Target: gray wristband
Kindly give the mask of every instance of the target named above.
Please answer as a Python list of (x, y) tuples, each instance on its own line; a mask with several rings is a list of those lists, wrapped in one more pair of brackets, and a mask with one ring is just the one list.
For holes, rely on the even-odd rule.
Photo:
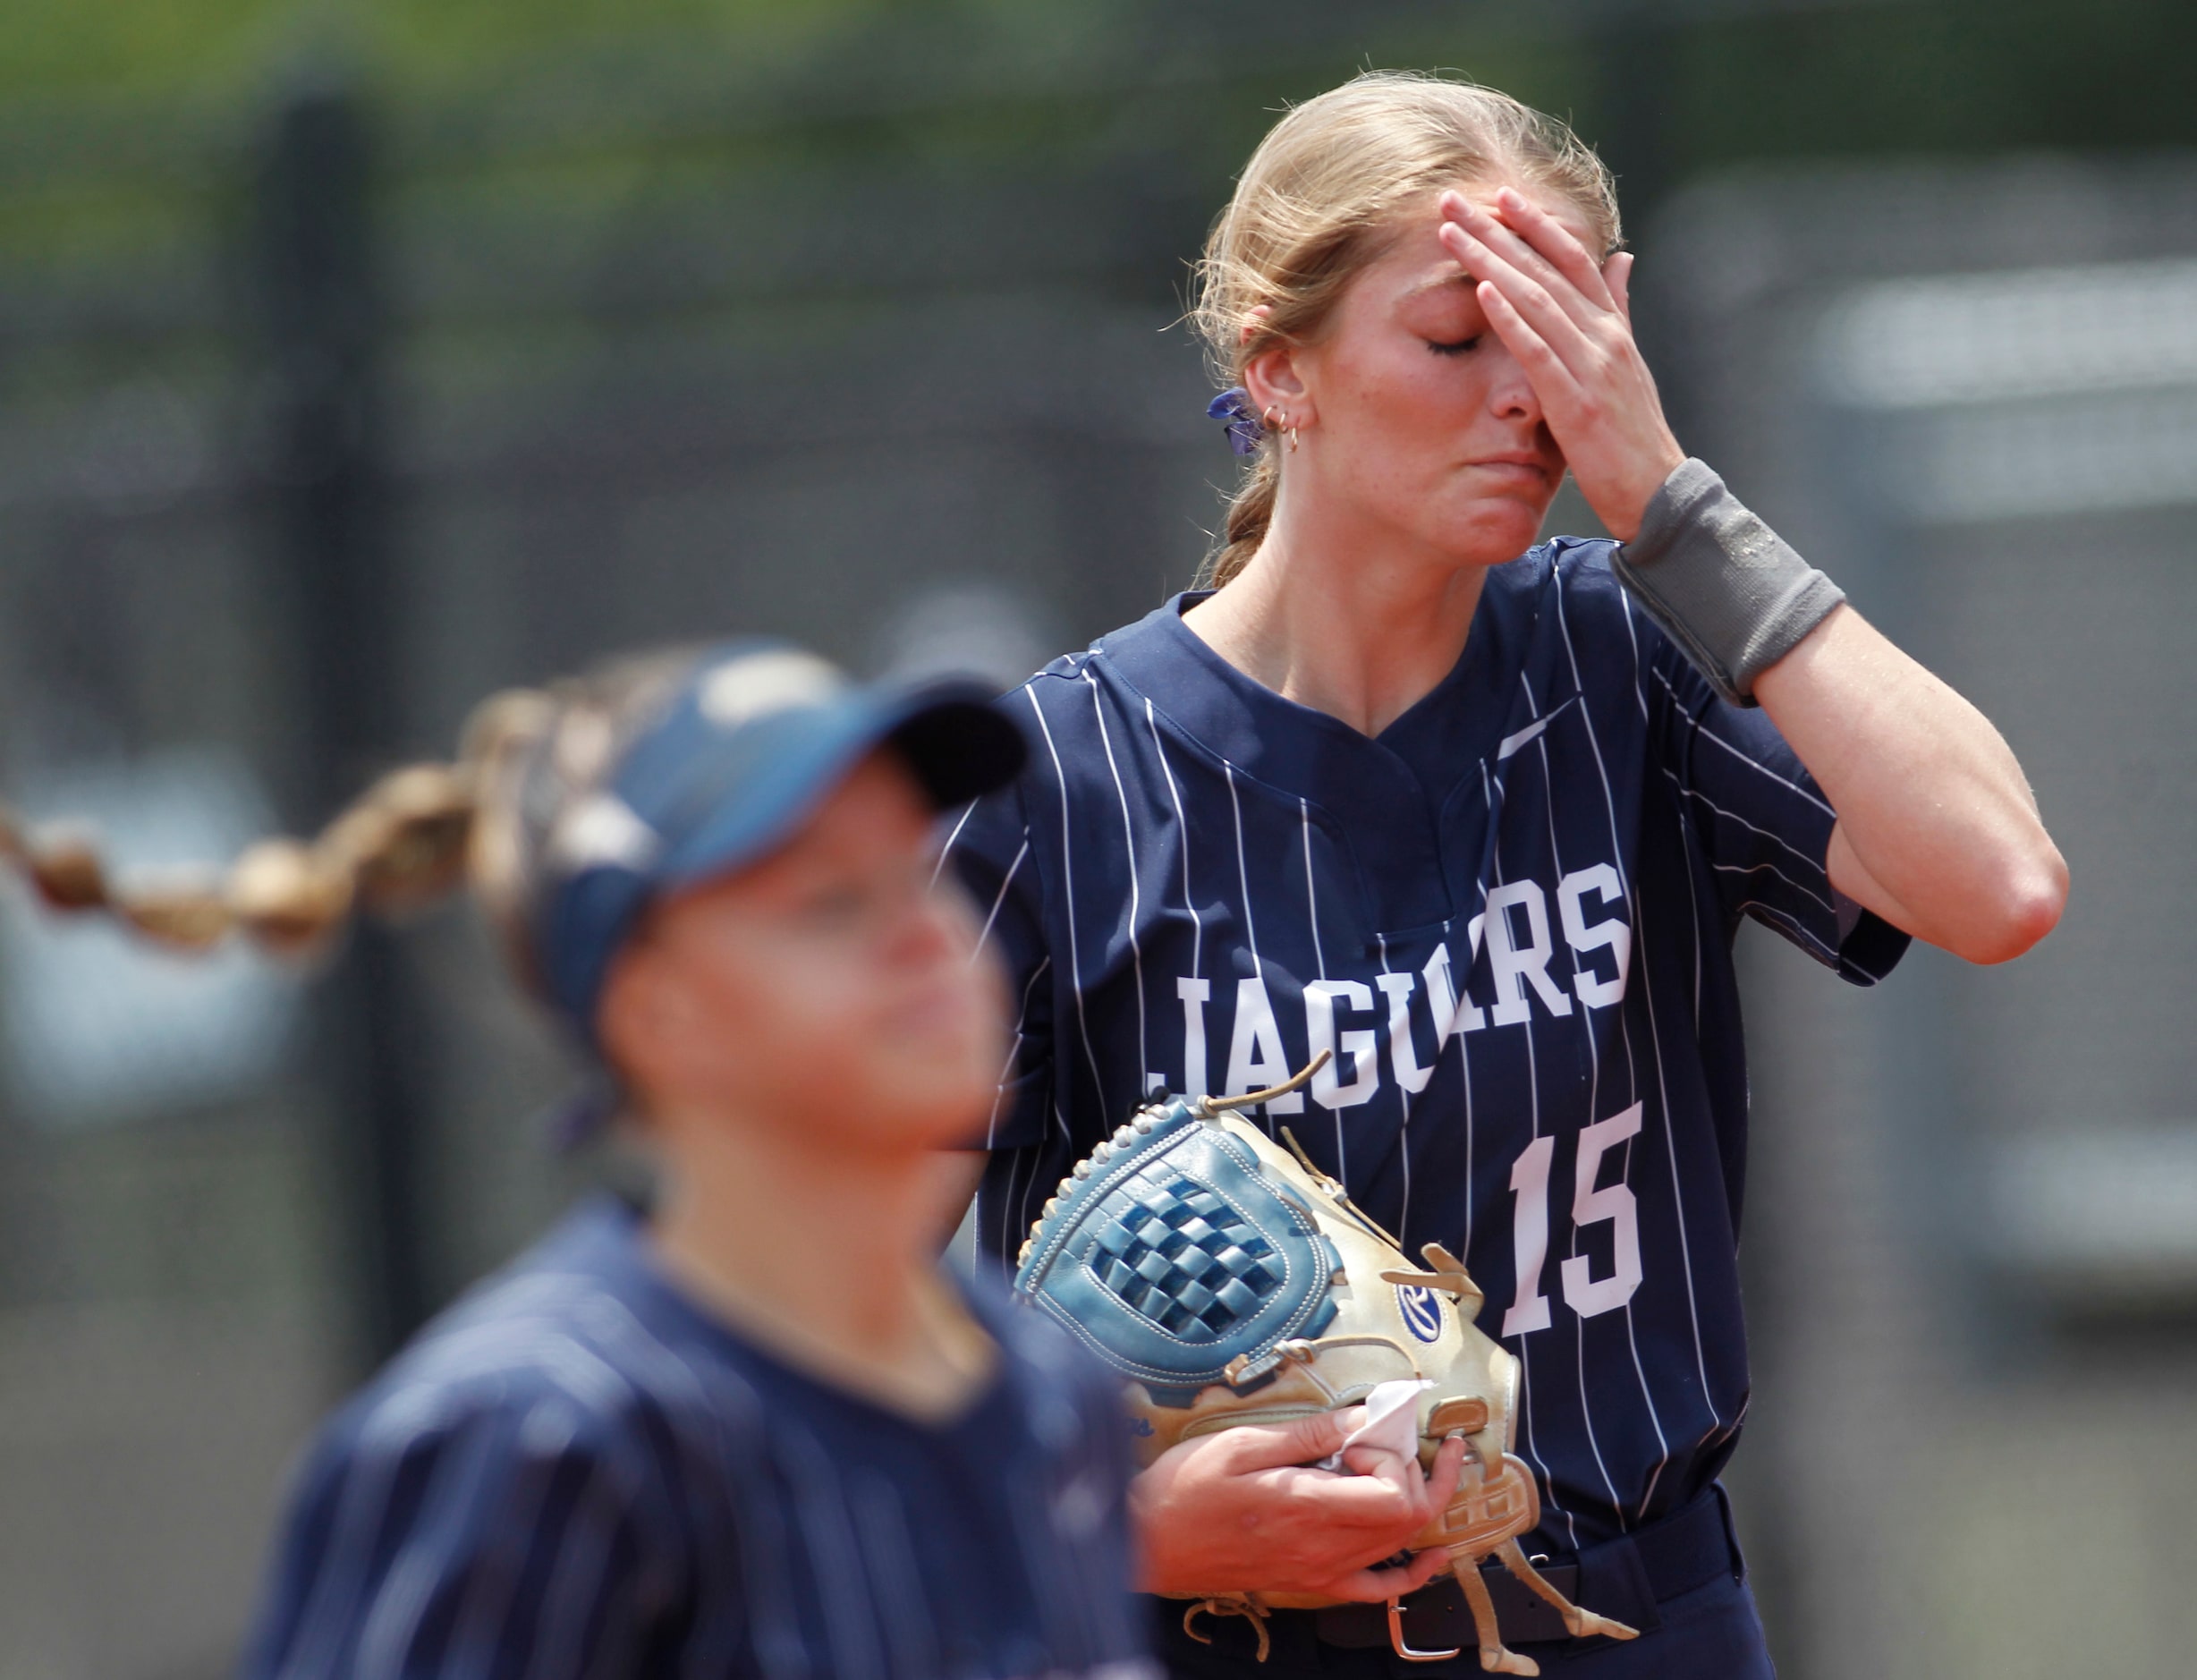
[(1835, 583), (1808, 564), (1728, 490), (1718, 474), (1696, 458), (1677, 466), (1650, 500), (1635, 539), (1612, 551), (1611, 569), (1725, 700), (1751, 707), (1755, 676), (1788, 652), (1846, 598)]

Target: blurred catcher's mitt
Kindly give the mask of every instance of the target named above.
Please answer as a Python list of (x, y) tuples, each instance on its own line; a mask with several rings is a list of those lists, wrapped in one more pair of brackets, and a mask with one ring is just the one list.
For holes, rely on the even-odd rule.
[[(1430, 1243), (1423, 1271), (1288, 1139), (1294, 1157), (1234, 1113), (1297, 1088), (1319, 1067), (1317, 1062), (1285, 1085), (1234, 1099), (1166, 1098), (1144, 1108), (1065, 1179), (1023, 1246), (1015, 1287), (1126, 1379), (1142, 1464), (1181, 1441), (1236, 1426), (1278, 1423), (1369, 1401), (1368, 1416), (1415, 1403), (1420, 1464), (1427, 1468), (1445, 1438), (1461, 1433), (1473, 1447), (1450, 1506), (1412, 1540), (1413, 1550), (1444, 1547), (1472, 1612), (1484, 1670), (1532, 1676), (1538, 1666), (1504, 1647), (1479, 1565), (1492, 1555), (1557, 1610), (1573, 1634), (1633, 1638), (1634, 1630), (1574, 1606), (1536, 1573), (1516, 1540), (1540, 1521), (1538, 1489), (1530, 1471), (1514, 1454), (1520, 1365), (1473, 1323), (1483, 1297), (1456, 1258)], [(1183, 1618), (1191, 1633), (1200, 1612), (1251, 1616), (1266, 1656), (1265, 1616), (1274, 1608), (1311, 1608), (1333, 1601), (1302, 1595), (1254, 1592), (1192, 1603)], [(1397, 1654), (1432, 1661), (1460, 1653), (1412, 1650), (1395, 1600), (1387, 1620)]]

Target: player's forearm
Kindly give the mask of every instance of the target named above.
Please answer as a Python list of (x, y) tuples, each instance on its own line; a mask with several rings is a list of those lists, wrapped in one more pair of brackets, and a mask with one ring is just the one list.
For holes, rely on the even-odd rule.
[(1832, 882), (1850, 896), (1915, 936), (1972, 961), (1989, 963), (2016, 957), (2049, 933), (2058, 919), (2067, 889), (2067, 868), (2042, 825), (2026, 780), (2009, 747), (1981, 711), (1891, 643), (1850, 607), (1841, 607), (1755, 681), (1754, 694), (1824, 792), (1840, 819), (1829, 861)]

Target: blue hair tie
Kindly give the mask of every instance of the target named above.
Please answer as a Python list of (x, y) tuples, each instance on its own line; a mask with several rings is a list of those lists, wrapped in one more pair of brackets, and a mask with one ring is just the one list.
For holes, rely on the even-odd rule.
[(1265, 428), (1259, 413), (1251, 405), (1246, 389), (1238, 386), (1224, 391), (1212, 400), (1207, 411), (1209, 419), (1226, 421), (1227, 439), (1234, 453), (1241, 458), (1255, 454), (1266, 434)]

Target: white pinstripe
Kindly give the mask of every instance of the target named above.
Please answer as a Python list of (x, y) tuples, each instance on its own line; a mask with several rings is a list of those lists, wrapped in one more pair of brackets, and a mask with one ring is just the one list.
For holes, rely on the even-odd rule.
[(795, 1500), (794, 1518), (819, 1579), (831, 1584), (833, 1613), (825, 1621), (834, 1675), (861, 1680), (886, 1675), (887, 1666), (870, 1577), (851, 1521), (842, 1475), (834, 1456), (802, 1421), (780, 1407), (773, 1415), (776, 1457), (786, 1474), (805, 1488), (809, 1496)]
[(1309, 801), (1300, 796), (1301, 834), (1308, 907), (1308, 923), (1315, 950), (1317, 975), (1321, 980), (1328, 978), (1319, 931), (1316, 887), (1314, 879), (1311, 843), (1311, 830), (1309, 815)]
[(602, 1465), (590, 1465), (587, 1481), (564, 1523), (539, 1606), (534, 1650), (543, 1680), (549, 1680), (558, 1654), (568, 1659), (573, 1674), (586, 1653), (582, 1642), (584, 1621), (575, 1625), (574, 1617), (584, 1617), (594, 1604), (584, 1588), (602, 1579), (604, 1560), (615, 1532), (611, 1523), (581, 1522), (579, 1511), (601, 1500)]
[[(1328, 978), (1319, 926), (1319, 904), (1311, 844), (1311, 834), (1308, 801), (1300, 796), (1301, 838), (1307, 898), (1307, 916), (1315, 952), (1317, 977), (1323, 981)], [(1337, 1163), (1336, 1177), (1347, 1183), (1346, 1153), (1341, 1107), (1331, 1109)], [(1406, 1186), (1405, 1194), (1408, 1204), (1408, 1149), (1404, 1152)]]
[(1050, 955), (1042, 958), (1025, 983), (1012, 1043), (997, 1088), (987, 1132), (987, 1150), (997, 1148), (997, 1130), (1009, 1080), (1019, 1060), (1022, 1047), (1025, 1040), (1030, 1005), (1038, 980), (1050, 967)]
[[(1241, 902), (1243, 906), (1247, 940), (1253, 962), (1254, 973), (1263, 988), (1265, 981), (1263, 961), (1259, 953), (1252, 904), (1248, 884), (1247, 859), (1240, 802), (1233, 764), (1224, 759), (1222, 762), (1230, 796), (1238, 861)], [(1260, 1122), (1271, 1136), (1277, 1132), (1275, 1119), (1262, 1104), (1259, 1112)]]
[[(329, 1542), (313, 1589), (299, 1615), (289, 1642), (293, 1657), (290, 1670), (302, 1674), (331, 1674), (337, 1670), (344, 1632), (354, 1621), (361, 1593), (369, 1578), (365, 1563), (372, 1535), (360, 1532), (380, 1520), (390, 1504), (385, 1489), (399, 1462), (398, 1455), (384, 1452), (349, 1467), (337, 1492)], [(350, 1595), (339, 1606), (331, 1596), (347, 1587)]]
[(1099, 1113), (1110, 1113), (1106, 1096), (1103, 1075), (1091, 1044), (1081, 975), (1073, 870), (1073, 836), (1066, 776), (1048, 722), (1032, 690), (1024, 688), (1052, 760), (1060, 792), (1063, 887), (1071, 958), (1071, 982), (1075, 998), (1080, 1035), (1098, 1098)]
[(1201, 961), (1202, 923), (1192, 892), (1187, 824), (1179, 787), (1166, 757), (1157, 725), (1152, 701), (1145, 700), (1145, 712), (1157, 758), (1168, 787), (1175, 811), (1182, 864), (1183, 905), (1192, 918), (1193, 937), (1192, 978), (1203, 978)]
[[(1585, 1374), (1584, 1319), (1574, 1309), (1572, 1312), (1575, 1335), (1575, 1370), (1581, 1402), (1582, 1423), (1596, 1466), (1602, 1477), (1620, 1532), (1626, 1531), (1624, 1510), (1601, 1453), (1592, 1419)], [(1560, 880), (1565, 872), (1554, 819), (1556, 785), (1549, 767), (1547, 733), (1543, 731), (1537, 739), (1538, 752), (1544, 776), (1544, 814), (1548, 832), (1552, 869)], [(1599, 1100), (1599, 1063), (1598, 1031), (1591, 1011), (1582, 1008), (1575, 1012), (1586, 1040), (1590, 1068), (1589, 1116), (1599, 1117), (1601, 1112)], [(1579, 1226), (1570, 1224), (1570, 1255), (1578, 1255)], [(1535, 704), (1526, 675), (1521, 672), (1521, 685), (1530, 708)], [(1628, 1300), (1624, 1309), (1629, 1325), (1632, 1306)], [(1554, 565), (1551, 573), (1560, 596), (1562, 581), (1554, 578)]]
[[(705, 1372), (681, 1349), (658, 1336), (616, 1297), (598, 1292), (582, 1311), (593, 1334), (619, 1347), (666, 1397), (683, 1397), (693, 1416), (707, 1421), (708, 1438), (696, 1442), (679, 1408), (666, 1404), (661, 1413), (681, 1446), (683, 1464), (690, 1458), (700, 1461), (703, 1474), (739, 1493), (751, 1488), (751, 1479), (733, 1474), (734, 1461), (756, 1456), (768, 1444), (760, 1398), (745, 1379), (725, 1370)], [(755, 1537), (755, 1545), (733, 1560), (706, 1554), (704, 1560), (722, 1580), (698, 1579), (693, 1591), (706, 1603), (737, 1593), (746, 1610), (752, 1649), (773, 1680), (786, 1672), (785, 1652), (802, 1650), (786, 1566), (792, 1550), (783, 1541), (777, 1505), (752, 1489), (740, 1520), (742, 1532)], [(719, 1672), (731, 1662), (729, 1650), (721, 1667), (712, 1668), (699, 1652), (691, 1667), (696, 1672)], [(727, 1642), (740, 1639), (748, 1630), (733, 1622), (726, 1630)]]
[[(414, 1545), (399, 1549), (374, 1591), (359, 1627), (349, 1670), (361, 1676), (403, 1673), (415, 1636), (441, 1575), (441, 1559), (426, 1548)], [(449, 1510), (470, 1511), (481, 1506), (483, 1485), (500, 1444), (496, 1434), (507, 1420), (483, 1417), (450, 1451), (437, 1455), (420, 1495), (421, 1527), (432, 1532), (436, 1518)], [(522, 1437), (542, 1420), (552, 1437), (538, 1444), (552, 1459), (570, 1443), (573, 1429), (568, 1405), (559, 1399), (538, 1403), (520, 1421), (518, 1431)]]
[[(1564, 1518), (1573, 1551), (1580, 1549), (1574, 1514), (1557, 1499), (1552, 1478), (1538, 1449), (1538, 1431), (1532, 1425), (1536, 1388), (1531, 1372), (1530, 1335), (1521, 1333), (1516, 1339), (1523, 1376), (1527, 1452), (1540, 1473), (1545, 1512), (1552, 1511)], [(1501, 804), (1506, 804), (1507, 782), (1497, 777), (1494, 785), (1506, 795), (1500, 804), (1489, 795), (1489, 864), (1497, 887), (1505, 884), (1501, 858), (1500, 827)], [(1529, 1082), (1529, 1115), (1531, 1137), (1540, 1137), (1537, 1057), (1534, 1051), (1532, 1028), (1529, 1022), (1523, 1036)], [(1485, 903), (1488, 884), (1483, 881), (1481, 888)], [(1483, 759), (1483, 779), (1489, 775)]]
[(1117, 793), (1123, 819), (1130, 890), (1129, 940), (1132, 951), (1138, 1024), (1137, 1089), (1140, 1102), (1151, 1093), (1146, 1089), (1147, 1071), (1150, 1066), (1147, 1039), (1146, 1005), (1138, 928), (1141, 918), (1141, 895), (1134, 836), (1134, 824), (1106, 722), (1101, 697), (1097, 684), (1084, 670), (1082, 679), (1089, 688), (1100, 739)]
[[(1465, 1033), (1460, 1030), (1454, 1035), (1459, 1046), (1461, 1074), (1464, 1082), (1467, 1126), (1466, 1149), (1467, 1180), (1470, 1184), (1473, 1146), (1472, 1087)], [(1469, 935), (1469, 922), (1464, 962), (1454, 970), (1455, 994), (1462, 1005), (1469, 995), (1468, 988), (1480, 955)], [(1484, 758), (1480, 766), (1487, 834), (1492, 845), (1497, 816), (1492, 780)], [(1477, 882), (1484, 917), (1487, 895), (1486, 882)], [(1465, 1233), (1466, 1252), (1471, 1248), (1470, 1198), (1468, 1194), (1468, 1217)]]
[(1751, 876), (1768, 871), (1803, 895), (1822, 905), (1828, 913), (1836, 915), (1835, 907), (1827, 900), (1794, 880), (1774, 863), (1767, 861), (1749, 865), (1711, 863), (1713, 872)]
[[(1742, 766), (1779, 784), (1836, 820), (1837, 813), (1826, 802), (1800, 785), (1745, 754), (1725, 740), (1699, 718), (1692, 718), (1694, 734), (1716, 744)], [(1685, 702), (1662, 672), (1650, 666), (1648, 671), (1670, 694), (1682, 714), (1685, 716)]]
[(926, 1600), (901, 1491), (884, 1477), (869, 1472), (856, 1483), (852, 1508), (858, 1544), (878, 1586), (878, 1596), (886, 1611), (895, 1670), (933, 1675), (944, 1672), (936, 1625)]
[(929, 883), (936, 887), (954, 848), (980, 802), (972, 800), (963, 809), (960, 817), (940, 847)]
[[(605, 1579), (607, 1550), (638, 1502), (634, 1479), (615, 1453), (590, 1460), (585, 1479), (564, 1522), (549, 1566), (548, 1582), (541, 1606), (543, 1619), (556, 1618), (549, 1628), (538, 1635), (536, 1650), (544, 1653), (565, 1652), (575, 1677), (591, 1648), (584, 1643), (585, 1623), (573, 1623), (598, 1601), (588, 1591)], [(544, 1680), (551, 1674), (547, 1654), (542, 1660)]]
[[(1398, 1150), (1403, 1182), (1403, 1209), (1398, 1220), (1397, 1246), (1409, 1255), (1409, 1212), (1411, 1205), (1411, 1166), (1410, 1129), (1413, 1094), (1397, 1080), (1400, 1111)], [(1386, 936), (1377, 931), (1381, 974), (1392, 973)], [(1342, 1155), (1341, 1110), (1336, 1110), (1338, 1162)], [(1392, 1071), (1395, 1065), (1394, 1031), (1392, 1027), (1390, 1053)], [(1347, 1184), (1347, 1175), (1338, 1168), (1337, 1177)], [(1466, 1179), (1469, 1202), (1469, 1154)], [(1409, 1031), (1408, 1014), (1403, 1031)]]
[[(1472, 1085), (1466, 1034), (1460, 1030), (1452, 1035), (1457, 1047), (1464, 1112), (1464, 1174), (1465, 1188), (1463, 1254), (1471, 1252), (1473, 1197), (1472, 1186), (1474, 1139), (1474, 1116), (1472, 1100)], [(1457, 981), (1459, 996), (1469, 980), (1471, 963), (1468, 950), (1468, 961)]]
[(981, 955), (988, 942), (1014, 878), (1030, 853), (1029, 828), (1024, 827), (1022, 844), (1005, 875), (984, 922), (970, 959), (972, 965)]
[[(1635, 930), (1633, 963), (1642, 965), (1645, 957), (1640, 943), (1633, 887), (1624, 865), (1624, 851), (1620, 838), (1614, 792), (1593, 724), (1591, 708), (1582, 703), (1581, 715), (1604, 797), (1612, 844), (1612, 869), (1616, 872)], [(1644, 1521), (1650, 1498), (1670, 1456), (1670, 1447), (1640, 1357), (1634, 1319), (1630, 1301), (1624, 1310), (1628, 1346), (1640, 1387), (1658, 1443), (1659, 1460), (1642, 1494), (1637, 1519)], [(1559, 577), (1556, 598), (1557, 625), (1564, 641), (1574, 685), (1584, 694), (1584, 683), (1570, 628)], [(1627, 1013), (1621, 1005), (1618, 1014), (1620, 1033), (1626, 1057), (1628, 1099), (1639, 1099), (1639, 1076)], [(1625, 1141), (1624, 1169), (1628, 1181), (1633, 1148), (1630, 1138)], [(1667, 1150), (1670, 1143), (1670, 1120), (1667, 1110), (1664, 1114)], [(1697, 1314), (1692, 1321), (1698, 1357), (1700, 1333)], [(1620, 1528), (1624, 1527), (1623, 1509), (1619, 1511)], [(1698, 980), (1695, 1015), (1698, 1025)], [(1696, 962), (1697, 976), (1699, 966), (1697, 941)], [(1678, 1210), (1683, 1226), (1683, 1206)], [(1689, 1293), (1690, 1311), (1693, 1303)]]
[[(1039, 1148), (1033, 1145), (1031, 1150), (1015, 1152), (1030, 1155), (1031, 1162), (1031, 1180), (1023, 1188), (1015, 1224), (1003, 1234), (1002, 1260), (1012, 1268), (1020, 1244), (1017, 1234), (1027, 1234), (1034, 1222), (1029, 1210), (1032, 1193), (1042, 1188), (1050, 1195), (1050, 1187), (1041, 1185), (1039, 1179)], [(1050, 1108), (1054, 1123), (1060, 1134), (1069, 1159), (1074, 1158), (1074, 1146), (1073, 1134), (1056, 1099)]]
[[(508, 1614), (512, 1593), (517, 1583), (518, 1571), (512, 1569), (501, 1573), (482, 1572), (469, 1582), (453, 1619), (452, 1650), (491, 1650), (499, 1638), (503, 1620)], [(510, 1527), (514, 1534), (531, 1534), (536, 1525), (537, 1515), (547, 1491), (547, 1480), (538, 1482), (538, 1497), (522, 1508), (513, 1511)], [(494, 1601), (487, 1600), (482, 1590), (499, 1585), (505, 1590)]]
[[(1812, 869), (1820, 864), (1779, 836), (1719, 805), (1705, 793), (1684, 783), (1667, 765), (1658, 767), (1682, 795), (1701, 802), (1721, 818), (1748, 829), (1754, 834), (1773, 842), (1803, 865)], [(1827, 909), (1832, 908), (1828, 902), (1800, 882), (1791, 882), (1797, 889), (1824, 904)]]
[[(1018, 1233), (1028, 1233), (1031, 1221), (1027, 1218), (1028, 1198), (1026, 1189), (1017, 1206), (1017, 1218), (1013, 1223), (1002, 1222), (998, 1259), (1004, 1267), (1011, 1269), (1016, 1265), (1019, 1248)], [(1036, 1177), (1039, 1146), (1009, 1151), (1009, 1175), (1007, 1184), (1000, 1197), (1002, 1207), (1015, 1200), (1014, 1192), (1026, 1158), (1030, 1163), (1033, 1183)]]
[[(1684, 713), (1684, 702), (1665, 675), (1650, 668), (1689, 723), (1692, 734), (1707, 737), (1743, 763), (1794, 793), (1836, 820), (1836, 813), (1828, 804), (1795, 784), (1736, 751), (1700, 719)], [(1812, 861), (1781, 837), (1723, 808), (1705, 793), (1684, 783), (1667, 765), (1658, 765), (1663, 774), (1682, 794), (1696, 798), (1719, 815), (1778, 844), (1803, 863), (1814, 867)], [(1712, 870), (1748, 874), (1766, 867), (1798, 893), (1822, 905), (1828, 913), (1836, 916), (1834, 904), (1768, 861), (1747, 869), (1711, 863)], [(1832, 967), (1838, 966), (1838, 955), (1828, 944), (1788, 912), (1779, 911), (1780, 924), (1814, 947)], [(1700, 956), (1697, 936), (1695, 960), (1696, 978), (1694, 1012), (1699, 1020)], [(1756, 900), (1747, 900), (1735, 909), (1752, 907), (1769, 912), (1777, 908)], [(1630, 597), (1625, 598), (1628, 633), (1633, 633)], [(1633, 646), (1636, 671), (1640, 664), (1636, 636)], [(1645, 717), (1645, 689), (1641, 690), (1641, 703)]]
[[(739, 1486), (731, 1468), (735, 1455), (725, 1436), (728, 1412), (736, 1410), (745, 1426), (744, 1441), (760, 1443), (759, 1404), (745, 1383), (728, 1374), (705, 1375), (681, 1349), (657, 1336), (617, 1297), (602, 1290), (590, 1277), (557, 1275), (544, 1278), (556, 1288), (539, 1305), (545, 1315), (562, 1309), (590, 1337), (615, 1353), (645, 1384), (638, 1389), (629, 1382), (600, 1403), (609, 1408), (599, 1414), (608, 1418), (644, 1393), (683, 1401), (687, 1410), (665, 1403), (657, 1413), (671, 1434), (683, 1467), (700, 1464), (699, 1475), (713, 1485)], [(786, 1590), (777, 1585), (745, 1596), (752, 1617), (768, 1627), (777, 1607), (790, 1602)], [(550, 1323), (545, 1338), (577, 1342), (577, 1330), (561, 1323)], [(730, 1577), (719, 1587), (706, 1580), (696, 1582), (697, 1592), (732, 1591)], [(706, 1422), (707, 1436), (698, 1437), (690, 1426), (697, 1420)]]
[[(1641, 978), (1657, 1077), (1658, 1102), (1664, 1124), (1667, 1154), (1678, 1225), (1689, 1310), (1703, 1403), (1714, 1426), (1720, 1421), (1707, 1377), (1683, 1190), (1678, 1166), (1675, 1124), (1670, 1107), (1653, 998), (1652, 963), (1645, 958), (1648, 937), (1644, 908), (1636, 898), (1628, 898), (1634, 917), (1633, 963)], [(1633, 636), (1636, 692), (1644, 719), (1647, 716), (1647, 704), (1637, 638)], [(1632, 608), (1630, 596), (1622, 596), (1629, 632), (1632, 636)]]
[(1248, 946), (1253, 959), (1254, 970), (1263, 983), (1263, 962), (1259, 954), (1253, 908), (1248, 885), (1247, 863), (1241, 809), (1233, 765), (1224, 759), (1223, 766), (1230, 796), (1239, 868), (1239, 879)]
[[(775, 1456), (761, 1397), (742, 1375), (719, 1366), (705, 1371), (683, 1349), (661, 1338), (615, 1297), (595, 1290), (579, 1310), (592, 1333), (615, 1346), (666, 1396), (682, 1397), (693, 1415), (707, 1421), (708, 1439), (697, 1444), (679, 1407), (665, 1405), (660, 1413), (681, 1446), (683, 1464), (698, 1458), (708, 1484), (730, 1489), (740, 1507), (739, 1528), (754, 1544), (743, 1547), (722, 1584), (699, 1579), (693, 1589), (703, 1602), (716, 1601), (709, 1595), (738, 1593), (750, 1625), (727, 1625), (726, 1641), (746, 1640), (770, 1680), (792, 1680), (809, 1672), (811, 1659), (795, 1618), (794, 1596), (787, 1566), (795, 1552), (783, 1523), (783, 1507), (754, 1476), (734, 1473), (734, 1464)], [(709, 1652), (691, 1652), (689, 1672), (716, 1675), (733, 1665), (733, 1647), (717, 1664), (708, 1662)], [(707, 1555), (712, 1565), (728, 1561)]]

